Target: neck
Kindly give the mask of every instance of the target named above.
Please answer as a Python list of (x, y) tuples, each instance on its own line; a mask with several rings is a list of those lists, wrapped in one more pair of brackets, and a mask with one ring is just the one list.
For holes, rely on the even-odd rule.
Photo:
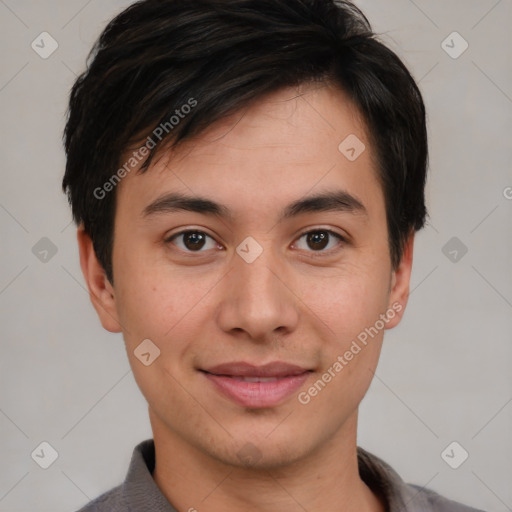
[(156, 462), (153, 477), (157, 485), (170, 503), (178, 510), (205, 512), (255, 512), (264, 510), (271, 512), (295, 512), (305, 510), (324, 510), (344, 512), (384, 512), (384, 505), (359, 477), (356, 442), (357, 413), (347, 421), (346, 429), (313, 454), (282, 467), (259, 468), (249, 469), (224, 463), (195, 448), (165, 428), (150, 410), (150, 416), (153, 429)]

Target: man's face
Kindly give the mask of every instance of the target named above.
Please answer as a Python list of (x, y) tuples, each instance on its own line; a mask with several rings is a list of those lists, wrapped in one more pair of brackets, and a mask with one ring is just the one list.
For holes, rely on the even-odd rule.
[[(246, 111), (213, 126), (173, 154), (154, 163), (145, 174), (130, 173), (118, 186), (113, 255), (114, 283), (112, 303), (98, 309), (105, 328), (116, 331), (115, 317), (122, 328), (133, 373), (149, 405), (152, 425), (159, 435), (199, 450), (215, 459), (236, 465), (251, 457), (254, 464), (274, 468), (320, 451), (337, 437), (354, 439), (358, 405), (367, 390), (377, 363), (384, 329), (397, 325), (405, 302), (408, 271), (391, 271), (384, 199), (367, 135), (355, 109), (340, 90), (319, 86), (298, 97), (294, 89), (285, 89), (258, 102)], [(228, 215), (181, 209), (164, 198), (172, 194), (202, 198), (220, 205)], [(148, 338), (161, 352), (149, 366), (144, 365), (133, 352)], [(337, 147), (348, 135), (355, 134), (367, 147), (353, 162), (350, 147), (343, 154)], [(290, 210), (289, 205), (323, 194), (339, 195), (339, 199)]]

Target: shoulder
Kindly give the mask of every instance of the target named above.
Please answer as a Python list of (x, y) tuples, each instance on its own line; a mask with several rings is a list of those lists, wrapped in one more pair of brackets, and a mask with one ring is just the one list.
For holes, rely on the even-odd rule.
[(130, 464), (124, 482), (101, 495), (76, 512), (139, 512), (143, 511), (176, 512), (162, 494), (152, 478), (152, 473), (155, 461), (154, 439), (148, 439), (140, 443), (134, 448)]
[(386, 505), (386, 510), (390, 512), (484, 512), (444, 497), (432, 490), (415, 484), (406, 483), (392, 467), (382, 459), (358, 446), (359, 473), (362, 479), (375, 494), (381, 496)]
[(411, 502), (411, 511), (446, 512), (485, 512), (480, 509), (476, 509), (444, 497), (432, 490), (420, 487), (420, 486), (412, 484), (405, 485), (410, 492), (412, 504)]
[(122, 486), (120, 485), (104, 493), (77, 511), (78, 512), (129, 512), (129, 509), (123, 504), (122, 495)]

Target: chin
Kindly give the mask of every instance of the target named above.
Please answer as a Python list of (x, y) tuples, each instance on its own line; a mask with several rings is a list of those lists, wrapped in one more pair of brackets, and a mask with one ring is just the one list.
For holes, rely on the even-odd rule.
[[(242, 469), (255, 470), (273, 470), (283, 468), (298, 461), (306, 455), (307, 450), (305, 446), (300, 444), (300, 441), (291, 437), (280, 442), (273, 441), (263, 438), (259, 440), (254, 436), (247, 436), (247, 439), (238, 440), (234, 445), (223, 450), (219, 453), (215, 454), (210, 451), (210, 455), (227, 465)], [(298, 445), (301, 446), (301, 450), (296, 449)]]

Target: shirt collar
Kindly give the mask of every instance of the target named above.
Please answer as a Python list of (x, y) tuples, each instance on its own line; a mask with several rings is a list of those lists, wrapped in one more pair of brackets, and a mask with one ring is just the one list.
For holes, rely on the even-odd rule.
[(153, 439), (148, 439), (138, 444), (134, 449), (126, 478), (122, 486), (122, 499), (123, 505), (129, 512), (146, 512), (150, 510), (153, 512), (178, 512), (168, 501), (154, 481), (152, 475), (155, 465), (155, 448)]
[(362, 448), (357, 447), (359, 471), (361, 478), (371, 490), (382, 498), (386, 508), (386, 512), (414, 512), (431, 510), (431, 506), (428, 502), (422, 488), (406, 484), (394, 469), (388, 464), (378, 457), (368, 452)]

